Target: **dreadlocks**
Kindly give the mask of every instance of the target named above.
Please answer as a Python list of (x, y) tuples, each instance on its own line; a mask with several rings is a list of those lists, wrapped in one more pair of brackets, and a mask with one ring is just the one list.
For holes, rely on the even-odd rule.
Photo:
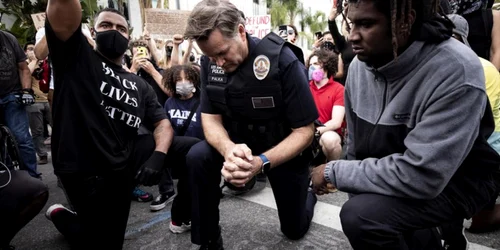
[[(391, 30), (392, 41), (394, 57), (396, 58), (399, 46), (398, 41), (398, 32), (404, 32), (404, 35), (410, 36), (411, 32), (410, 27), (418, 27), (424, 22), (434, 17), (440, 13), (440, 0), (419, 0), (415, 1), (409, 0), (370, 0), (373, 1), (377, 9), (387, 17), (391, 22), (390, 26)], [(412, 24), (410, 19), (412, 10), (416, 10), (417, 17), (414, 24)], [(366, 0), (347, 0), (351, 3), (357, 4), (362, 1), (368, 1)]]

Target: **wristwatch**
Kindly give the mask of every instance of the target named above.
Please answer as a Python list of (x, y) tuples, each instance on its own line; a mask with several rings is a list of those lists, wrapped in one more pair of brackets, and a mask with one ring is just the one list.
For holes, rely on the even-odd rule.
[(264, 154), (260, 154), (259, 156), (261, 159), (263, 163), (261, 167), (261, 173), (266, 174), (269, 172), (271, 165), (270, 161), (268, 159)]

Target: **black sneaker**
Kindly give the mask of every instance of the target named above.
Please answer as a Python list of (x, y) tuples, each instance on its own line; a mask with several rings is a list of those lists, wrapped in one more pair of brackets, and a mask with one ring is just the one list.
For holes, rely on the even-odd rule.
[(158, 195), (155, 199), (150, 205), (151, 212), (152, 211), (157, 211), (161, 210), (166, 207), (166, 205), (173, 201), (174, 197), (175, 199), (176, 193), (174, 192), (171, 193), (163, 194)]

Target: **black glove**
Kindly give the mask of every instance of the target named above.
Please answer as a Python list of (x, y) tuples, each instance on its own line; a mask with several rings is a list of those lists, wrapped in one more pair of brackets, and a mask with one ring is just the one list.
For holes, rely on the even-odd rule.
[(19, 95), (16, 95), (18, 99), (18, 102), (26, 106), (30, 106), (30, 105), (34, 104), (35, 100), (33, 90), (31, 89), (23, 89), (22, 92), (19, 93)]
[(159, 184), (161, 178), (163, 173), (164, 164), (166, 156), (166, 154), (158, 151), (154, 151), (150, 157), (141, 167), (136, 176), (136, 180), (137, 180), (139, 184), (142, 184), (146, 186), (151, 186)]

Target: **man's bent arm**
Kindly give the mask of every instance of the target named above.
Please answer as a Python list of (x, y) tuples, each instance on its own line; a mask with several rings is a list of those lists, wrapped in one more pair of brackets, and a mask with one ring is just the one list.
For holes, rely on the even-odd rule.
[(21, 84), (23, 89), (31, 89), (31, 73), (29, 68), (27, 62), (23, 61), (23, 62), (18, 63), (18, 67)]
[(61, 41), (65, 41), (69, 39), (78, 28), (80, 26), (82, 15), (82, 9), (79, 0), (49, 0), (47, 7), (47, 18), (50, 24), (52, 29), (56, 35)]
[(500, 71), (500, 11), (496, 10), (492, 10), (493, 14), (493, 27), (491, 37), (492, 35), (492, 42), (490, 52), (490, 61), (494, 64), (496, 68)]
[(334, 131), (340, 128), (342, 125), (344, 119), (345, 113), (345, 108), (346, 107), (337, 105), (332, 108), (332, 119), (328, 121), (324, 124), (328, 130), (329, 131)]
[(222, 120), (222, 115), (202, 113), (201, 115), (202, 119), (202, 125), (205, 137), (208, 143), (218, 151), (222, 156), (226, 156), (226, 151), (236, 144), (231, 141), (227, 132), (223, 125)]
[(156, 144), (155, 150), (166, 154), (168, 151), (172, 142), (173, 138), (173, 130), (170, 123), (167, 118), (162, 120), (154, 124), (155, 125), (154, 134), (155, 146)]
[(42, 60), (43, 60), (47, 57), (49, 53), (48, 46), (46, 38), (46, 36), (42, 36), (44, 37), (37, 43), (36, 44), (34, 49), (34, 53), (37, 59)]
[(314, 135), (314, 124), (313, 123), (299, 128), (293, 129), (292, 133), (276, 146), (272, 148), (264, 153), (271, 163), (271, 167), (273, 168), (282, 164), (292, 159), (298, 155), (308, 147), (312, 142)]

